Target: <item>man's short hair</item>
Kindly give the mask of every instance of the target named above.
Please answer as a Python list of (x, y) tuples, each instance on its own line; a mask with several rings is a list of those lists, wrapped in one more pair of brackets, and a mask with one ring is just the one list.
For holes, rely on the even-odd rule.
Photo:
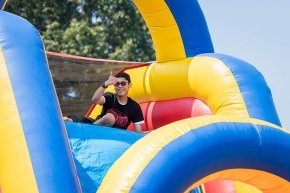
[(121, 72), (116, 75), (115, 76), (115, 77), (120, 78), (125, 78), (130, 84), (131, 82), (130, 75), (124, 72)]

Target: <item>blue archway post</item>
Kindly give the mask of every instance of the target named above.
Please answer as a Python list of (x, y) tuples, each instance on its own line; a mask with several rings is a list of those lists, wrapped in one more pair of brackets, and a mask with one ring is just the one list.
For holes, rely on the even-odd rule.
[[(32, 173), (30, 183), (34, 183), (40, 193), (49, 192), (76, 193), (81, 192), (81, 190), (72, 157), (64, 124), (61, 118), (61, 113), (55, 90), (48, 66), (44, 48), (40, 35), (37, 29), (24, 19), (15, 15), (0, 10), (0, 53), (2, 57), (2, 63), (1, 76), (6, 74), (10, 86), (0, 88), (2, 96), (9, 93), (6, 98), (0, 97), (1, 100), (8, 100), (11, 109), (5, 109), (1, 108), (0, 112), (5, 115), (10, 113), (12, 108), (16, 109), (14, 114), (6, 119), (1, 119), (1, 131), (4, 135), (11, 131), (18, 134), (12, 133), (13, 138), (5, 139), (12, 146), (10, 151), (7, 143), (1, 145), (5, 150), (0, 159), (6, 160), (0, 162), (5, 171), (2, 172), (1, 178), (10, 179), (10, 182), (1, 185), (4, 191), (9, 190), (9, 186), (17, 184), (17, 176), (25, 175), (25, 173)], [(9, 158), (19, 170), (14, 170), (9, 162)], [(20, 125), (17, 129), (12, 125), (16, 123)], [(8, 120), (14, 117), (20, 117), (13, 121)], [(27, 163), (32, 167), (21, 167)], [(14, 182), (11, 182), (10, 177), (14, 175)], [(18, 155), (18, 159), (14, 159), (13, 154)], [(25, 190), (22, 192), (29, 192), (29, 190)], [(19, 146), (18, 149), (13, 147)], [(5, 180), (1, 179), (1, 183)]]

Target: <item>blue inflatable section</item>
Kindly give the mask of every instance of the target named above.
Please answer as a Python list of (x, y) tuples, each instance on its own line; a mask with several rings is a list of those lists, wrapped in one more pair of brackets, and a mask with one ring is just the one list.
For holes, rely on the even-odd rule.
[(223, 54), (211, 53), (206, 54), (202, 54), (199, 56), (206, 56), (215, 58), (221, 60), (231, 71), (236, 80), (244, 99), (250, 117), (253, 118), (263, 120), (274, 124), (282, 127), (281, 123), (278, 116), (273, 100), (270, 88), (268, 86), (262, 74), (252, 65), (240, 59), (230, 56)]
[(214, 49), (209, 32), (205, 18), (198, 2), (198, 1), (187, 0), (183, 0), (182, 2), (174, 0), (167, 0), (165, 1), (173, 15), (179, 27), (180, 33), (182, 37), (184, 46), (185, 46), (186, 57), (192, 57), (197, 55), (201, 53), (213, 53)]
[(83, 193), (95, 193), (108, 170), (119, 157), (133, 144), (145, 135), (125, 130), (115, 129), (107, 127), (103, 127), (94, 125), (77, 123), (65, 122), (68, 134), (74, 160), (79, 178), (80, 180)]
[[(55, 192), (70, 193), (77, 193), (81, 192), (78, 185), (76, 173), (73, 169), (72, 158), (70, 154), (69, 144), (68, 144), (57, 97), (47, 62), (45, 51), (41, 37), (37, 29), (25, 19), (10, 13), (0, 10), (0, 51), (3, 55), (9, 77), (9, 80), (3, 80), (3, 76), (0, 71), (0, 82), (9, 81), (13, 90), (13, 94), (10, 98), (11, 105), (16, 104), (17, 112), (21, 122), (22, 131), (25, 137), (25, 146), (18, 149), (28, 149), (35, 180), (39, 192), (47, 192), (50, 190), (55, 190)], [(1, 87), (1, 95), (10, 91)], [(5, 114), (11, 110), (0, 108)], [(8, 130), (5, 126), (0, 123), (0, 128)], [(19, 151), (14, 153), (19, 156)], [(18, 159), (24, 159), (20, 155)]]

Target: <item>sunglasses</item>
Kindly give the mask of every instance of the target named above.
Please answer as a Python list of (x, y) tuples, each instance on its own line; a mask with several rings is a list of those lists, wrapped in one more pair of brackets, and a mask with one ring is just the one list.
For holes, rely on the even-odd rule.
[(119, 87), (121, 84), (122, 87), (126, 86), (128, 82), (122, 81), (123, 82), (118, 82), (114, 84), (114, 87)]

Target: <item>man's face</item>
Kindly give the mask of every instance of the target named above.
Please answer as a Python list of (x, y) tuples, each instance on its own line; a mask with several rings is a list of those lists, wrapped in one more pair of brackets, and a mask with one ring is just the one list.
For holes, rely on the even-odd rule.
[(126, 96), (128, 95), (128, 91), (131, 85), (125, 78), (121, 77), (116, 79), (118, 80), (117, 81), (115, 85), (114, 83), (114, 88), (116, 93), (117, 93), (118, 96)]

